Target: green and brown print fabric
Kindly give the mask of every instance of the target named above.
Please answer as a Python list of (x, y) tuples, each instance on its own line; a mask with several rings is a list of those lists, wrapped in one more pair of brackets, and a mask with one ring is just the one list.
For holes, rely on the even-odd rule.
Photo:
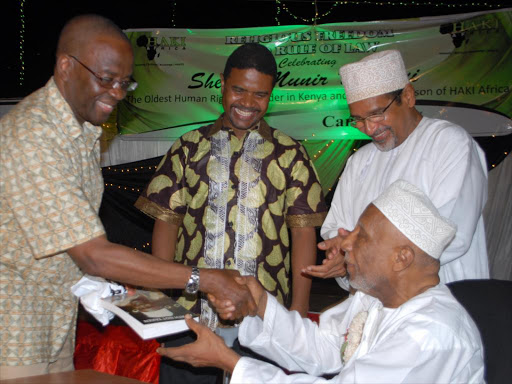
[[(264, 287), (282, 303), (286, 302), (290, 291), (290, 246), (288, 227), (313, 227), (322, 225), (327, 210), (319, 181), (311, 161), (300, 143), (261, 121), (259, 127), (248, 131), (242, 139), (238, 139), (231, 130), (222, 126), (222, 116), (214, 124), (189, 132), (176, 141), (162, 160), (146, 189), (136, 202), (136, 206), (148, 215), (180, 226), (176, 248), (175, 261), (188, 265), (220, 269), (237, 269), (243, 275), (252, 275), (257, 277)], [(213, 329), (217, 323), (217, 318), (205, 299), (201, 301), (201, 320)], [(178, 300), (187, 307), (192, 308), (196, 302), (183, 296)]]

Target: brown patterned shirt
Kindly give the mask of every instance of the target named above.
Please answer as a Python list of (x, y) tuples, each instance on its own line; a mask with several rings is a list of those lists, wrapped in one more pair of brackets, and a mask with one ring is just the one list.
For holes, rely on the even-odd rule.
[[(239, 270), (242, 275), (255, 275), (266, 289), (282, 303), (286, 301), (290, 292), (290, 259), (288, 227), (313, 227), (322, 225), (327, 210), (320, 185), (312, 163), (301, 144), (283, 133), (270, 127), (262, 120), (257, 128), (249, 131), (241, 140), (229, 129), (222, 126), (222, 116), (215, 123), (187, 133), (177, 140), (162, 160), (146, 189), (136, 202), (136, 206), (150, 216), (171, 223), (180, 225), (175, 256), (176, 262), (210, 268)], [(202, 299), (201, 312), (202, 321), (214, 329), (218, 321), (211, 308)], [(178, 300), (187, 307), (192, 309), (197, 299), (183, 296)]]
[(104, 230), (98, 215), (103, 189), (103, 182), (99, 165), (99, 137), (102, 129), (89, 124), (79, 125), (70, 108), (58, 90), (52, 78), (45, 86), (23, 100), (0, 121), (0, 261), (0, 365), (9, 366), (35, 364), (54, 361), (69, 334), (74, 339), (77, 305), (77, 301), (70, 291), (70, 287), (81, 278), (82, 273), (65, 250), (103, 234)]

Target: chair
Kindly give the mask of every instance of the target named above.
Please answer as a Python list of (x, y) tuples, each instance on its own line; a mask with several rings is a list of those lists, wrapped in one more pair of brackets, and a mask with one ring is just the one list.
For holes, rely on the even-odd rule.
[(485, 379), (488, 384), (494, 384), (511, 382), (512, 376), (512, 281), (489, 279), (491, 280), (467, 280), (454, 282), (447, 284), (452, 293), (472, 317), (480, 332), (484, 349)]

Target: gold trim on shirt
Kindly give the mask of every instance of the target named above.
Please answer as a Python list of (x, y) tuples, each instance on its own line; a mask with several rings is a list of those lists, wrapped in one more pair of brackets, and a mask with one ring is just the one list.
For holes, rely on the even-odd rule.
[(320, 212), (320, 213), (300, 215), (287, 215), (286, 220), (287, 225), (291, 228), (296, 227), (319, 227), (322, 225), (325, 218), (328, 212)]
[(168, 223), (173, 224), (180, 226), (183, 222), (184, 216), (183, 214), (178, 214), (171, 210), (162, 207), (143, 196), (140, 196), (135, 203), (135, 207), (154, 219), (159, 219)]

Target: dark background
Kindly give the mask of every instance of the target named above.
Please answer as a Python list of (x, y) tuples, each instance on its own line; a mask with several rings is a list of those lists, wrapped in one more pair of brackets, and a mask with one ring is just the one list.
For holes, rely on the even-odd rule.
[[(98, 13), (111, 19), (123, 29), (136, 28), (239, 28), (259, 26), (290, 25), (314, 25), (315, 7), (314, 0), (277, 1), (273, 0), (241, 0), (235, 1), (213, 0), (190, 0), (182, 1), (158, 0), (140, 1), (99, 0), (65, 1), (43, 0), (2, 0), (0, 18), (2, 22), (0, 71), (2, 78), (0, 89), (0, 98), (22, 98), (45, 84), (53, 71), (55, 48), (59, 33), (65, 22), (74, 16), (86, 13)], [(377, 0), (336, 2), (328, 0), (317, 0), (318, 24), (408, 18), (484, 11), (512, 7), (512, 1), (458, 0), (431, 1), (425, 0)]]

